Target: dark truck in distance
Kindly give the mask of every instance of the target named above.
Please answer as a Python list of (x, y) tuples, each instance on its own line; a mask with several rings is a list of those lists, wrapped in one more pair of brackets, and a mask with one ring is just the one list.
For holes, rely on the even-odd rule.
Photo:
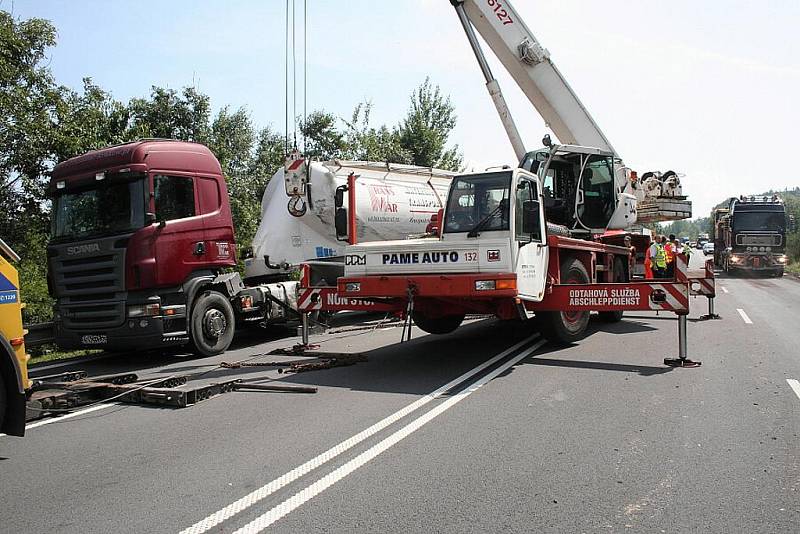
[(296, 281), (246, 287), (233, 268), (237, 264), (234, 231), (226, 184), (219, 162), (207, 147), (194, 143), (164, 140), (144, 140), (82, 154), (56, 166), (48, 189), (52, 203), (52, 234), (48, 249), (48, 282), (51, 294), (56, 300), (54, 315), (56, 344), (64, 348), (98, 348), (112, 350), (141, 350), (188, 344), (201, 355), (219, 354), (229, 347), (237, 323), (281, 318), (296, 297)]
[(730, 199), (726, 208), (716, 208), (713, 213), (714, 264), (728, 273), (737, 272), (763, 273), (775, 276), (782, 276), (787, 262), (786, 252), (786, 231), (795, 225), (793, 218), (787, 216), (784, 204), (781, 198), (776, 195), (769, 196), (742, 196)]

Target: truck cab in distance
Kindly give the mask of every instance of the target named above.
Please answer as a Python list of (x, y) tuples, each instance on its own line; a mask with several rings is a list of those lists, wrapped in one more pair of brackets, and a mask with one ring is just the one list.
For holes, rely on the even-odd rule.
[(741, 272), (762, 273), (774, 276), (782, 276), (787, 262), (786, 249), (786, 230), (794, 225), (794, 219), (787, 216), (784, 203), (776, 194), (771, 196), (742, 196), (730, 199), (727, 207), (714, 210), (713, 240), (715, 264), (726, 272)]

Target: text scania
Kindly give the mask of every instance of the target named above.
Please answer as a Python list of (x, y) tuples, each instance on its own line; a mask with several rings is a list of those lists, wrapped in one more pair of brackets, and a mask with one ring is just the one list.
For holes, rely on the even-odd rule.
[(573, 289), (569, 291), (569, 305), (574, 306), (586, 306), (590, 307), (613, 306), (639, 306), (641, 298), (639, 289), (630, 288), (608, 289)]
[(459, 259), (459, 252), (452, 251), (450, 252), (399, 253), (387, 254), (382, 254), (382, 264), (422, 264), (445, 263), (457, 263)]
[(68, 247), (66, 250), (68, 255), (73, 255), (100, 251), (100, 245), (97, 243), (92, 243), (88, 244), (74, 246)]

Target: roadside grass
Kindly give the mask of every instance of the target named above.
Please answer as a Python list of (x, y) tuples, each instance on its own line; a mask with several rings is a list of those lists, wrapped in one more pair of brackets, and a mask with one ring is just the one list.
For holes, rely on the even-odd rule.
[(796, 275), (800, 275), (800, 262), (793, 262), (786, 266), (786, 271), (792, 274)]
[(104, 351), (99, 350), (86, 350), (64, 351), (59, 350), (53, 345), (45, 345), (28, 351), (31, 357), (28, 362), (29, 366), (46, 362), (79, 358), (98, 354)]

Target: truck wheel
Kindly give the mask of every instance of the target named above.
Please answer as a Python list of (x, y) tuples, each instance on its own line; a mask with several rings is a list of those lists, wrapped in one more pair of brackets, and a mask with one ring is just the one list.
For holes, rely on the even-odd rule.
[(0, 375), (0, 429), (2, 429), (5, 418), (8, 402), (4, 379), (2, 375)]
[(196, 300), (192, 308), (190, 322), (191, 330), (190, 334), (192, 351), (201, 356), (211, 356), (219, 354), (227, 350), (233, 338), (235, 327), (235, 320), (232, 307), (228, 299), (220, 293), (213, 291), (204, 291)]
[[(628, 277), (625, 271), (625, 266), (620, 257), (614, 259), (614, 272), (613, 283), (624, 283), (628, 281)], [(624, 311), (619, 311), (615, 311), (599, 312), (599, 319), (605, 322), (610, 323), (622, 321)]]
[(464, 314), (456, 315), (450, 315), (434, 318), (430, 318), (416, 311), (412, 313), (412, 319), (417, 326), (424, 331), (431, 334), (446, 334), (452, 332), (458, 328), (464, 319)]
[[(550, 341), (560, 344), (568, 344), (576, 342), (585, 336), (589, 320), (590, 312), (586, 311), (555, 312), (554, 311), (536, 313), (537, 323), (541, 334)], [(574, 258), (566, 258), (561, 266), (561, 280), (567, 284), (588, 284), (590, 279), (584, 265), (578, 260)]]

